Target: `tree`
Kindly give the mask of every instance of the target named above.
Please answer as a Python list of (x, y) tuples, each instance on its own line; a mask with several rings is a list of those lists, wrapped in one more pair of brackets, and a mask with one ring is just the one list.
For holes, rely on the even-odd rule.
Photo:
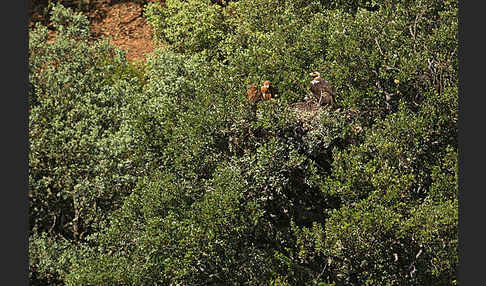
[(73, 243), (84, 241), (89, 235), (103, 229), (111, 212), (119, 207), (123, 197), (130, 193), (140, 171), (130, 157), (135, 141), (129, 127), (130, 102), (141, 92), (141, 84), (136, 69), (128, 64), (123, 56), (105, 41), (91, 42), (87, 17), (58, 5), (53, 7), (51, 17), (55, 33), (51, 35), (45, 26), (38, 25), (30, 32), (29, 51), (29, 80), (31, 87), (29, 94), (29, 215), (31, 242), (31, 276), (46, 272), (41, 263), (37, 265), (38, 246), (55, 241), (51, 248), (64, 245), (63, 241), (67, 240)]
[[(457, 70), (457, 1), (313, 1), (239, 0), (220, 5), (207, 1), (170, 1), (164, 7), (151, 2), (144, 11), (158, 36), (168, 42), (165, 48), (154, 51), (141, 72), (105, 43), (88, 44), (86, 19), (59, 7), (54, 9), (57, 38), (49, 42), (46, 28), (38, 27), (31, 35), (30, 135), (31, 139), (30, 175), (31, 199), (31, 279), (39, 283), (63, 283), (67, 285), (135, 285), (148, 284), (181, 285), (262, 284), (281, 285), (450, 285), (456, 283), (457, 249), (457, 131), (458, 109)], [(339, 109), (306, 113), (293, 106), (308, 94), (309, 72), (317, 70), (337, 88)], [(269, 80), (277, 87), (277, 98), (249, 106), (246, 92), (251, 83)]]

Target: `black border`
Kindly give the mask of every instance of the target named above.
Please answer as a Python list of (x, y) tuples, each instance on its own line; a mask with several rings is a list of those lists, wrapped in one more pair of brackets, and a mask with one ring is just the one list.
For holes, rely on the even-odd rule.
[(28, 276), (28, 184), (28, 109), (27, 100), (28, 66), (28, 0), (8, 1), (2, 2), (3, 13), (1, 23), (4, 31), (2, 43), (2, 54), (4, 58), (3, 65), (2, 82), (6, 88), (2, 89), (1, 119), (3, 124), (2, 136), (3, 154), (2, 190), (4, 197), (1, 210), (3, 247), (1, 284), (8, 285), (29, 285)]
[(486, 130), (483, 117), (486, 112), (484, 103), (484, 67), (482, 55), (485, 51), (482, 44), (482, 39), (484, 34), (483, 29), (484, 10), (477, 5), (473, 6), (472, 3), (479, 4), (484, 2), (476, 2), (458, 0), (459, 4), (459, 93), (459, 129), (458, 133), (459, 151), (459, 260), (457, 275), (458, 285), (484, 285), (484, 243), (483, 234), (484, 224), (483, 220), (486, 201), (484, 199), (484, 181), (482, 181), (486, 176), (484, 169), (484, 160), (478, 151), (485, 147), (481, 139)]

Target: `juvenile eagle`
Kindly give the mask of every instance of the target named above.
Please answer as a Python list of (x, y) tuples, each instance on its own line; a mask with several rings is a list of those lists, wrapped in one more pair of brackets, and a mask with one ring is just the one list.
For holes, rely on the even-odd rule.
[(334, 91), (330, 83), (320, 77), (320, 73), (316, 71), (309, 74), (314, 78), (310, 83), (310, 89), (312, 93), (314, 98), (322, 105), (332, 105), (332, 106), (336, 105)]
[(249, 103), (254, 104), (261, 100), (261, 94), (257, 87), (257, 83), (253, 83), (249, 89), (248, 92), (248, 99)]
[(267, 100), (275, 97), (275, 90), (271, 84), (271, 82), (267, 80), (268, 81), (265, 81), (263, 86), (262, 86), (260, 90), (262, 94), (264, 100)]

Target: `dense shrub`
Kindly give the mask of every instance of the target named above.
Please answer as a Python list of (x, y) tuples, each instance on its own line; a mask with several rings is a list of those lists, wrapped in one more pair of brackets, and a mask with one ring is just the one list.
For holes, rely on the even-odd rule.
[(159, 2), (155, 2), (149, 3), (146, 7), (145, 12), (148, 22), (154, 29), (154, 35), (156, 40), (163, 41), (170, 43), (175, 50), (189, 54), (199, 52), (207, 52), (212, 49), (224, 38), (226, 33), (229, 32), (229, 27), (225, 22), (222, 7), (213, 3), (209, 0), (191, 0), (187, 1), (173, 0), (168, 0), (163, 3)]
[[(457, 1), (312, 1), (240, 0), (219, 4), (214, 1), (172, 1), (149, 3), (144, 11), (159, 40), (165, 41), (166, 48), (155, 50), (141, 70), (127, 63), (123, 55), (104, 42), (90, 42), (86, 19), (57, 5), (52, 12), (56, 36), (51, 41), (46, 28), (39, 26), (31, 32), (29, 93), (31, 154), (29, 176), (31, 233), (30, 238), (31, 280), (39, 284), (94, 285), (448, 285), (457, 284), (457, 131), (458, 109), (457, 70)], [(292, 106), (308, 94), (309, 72), (317, 70), (337, 88), (339, 109), (305, 113)], [(246, 101), (246, 91), (251, 83), (272, 80), (279, 97), (250, 106)]]
[(163, 5), (156, 3), (147, 5), (146, 15), (157, 36), (164, 39), (170, 44), (170, 48), (178, 52), (193, 53), (202, 53), (209, 56), (209, 59), (230, 65), (227, 71), (230, 75), (245, 79), (245, 83), (268, 80), (274, 83), (283, 96), (294, 99), (302, 99), (307, 93), (301, 86), (309, 80), (308, 71), (319, 68), (325, 54), (326, 42), (325, 12), (319, 10), (319, 1), (275, 1), (271, 0), (259, 1), (234, 1), (223, 7), (212, 4), (208, 1), (188, 1), (172, 0)]
[(417, 109), (428, 94), (437, 92), (441, 95), (447, 87), (457, 86), (457, 1), (377, 1), (381, 7), (376, 13), (360, 9), (354, 17), (335, 10), (329, 14), (329, 43), (327, 67), (329, 80), (335, 84), (338, 91), (346, 95), (340, 98), (343, 105), (355, 107), (359, 109), (367, 124), (372, 124), (389, 112), (397, 110), (399, 102), (404, 102), (411, 108)]
[[(40, 234), (31, 239), (31, 245), (35, 250), (37, 244), (66, 239), (76, 242), (84, 240), (88, 235), (104, 228), (111, 212), (120, 206), (121, 198), (130, 193), (139, 171), (130, 156), (135, 141), (128, 127), (131, 100), (141, 91), (141, 85), (137, 77), (125, 73), (129, 68), (125, 58), (105, 41), (91, 42), (89, 31), (89, 23), (85, 17), (59, 5), (53, 8), (51, 17), (55, 33), (49, 34), (47, 28), (39, 25), (30, 33), (29, 50), (29, 80), (31, 88), (29, 92), (29, 218), (31, 235)], [(34, 250), (31, 254), (33, 261), (41, 259)], [(42, 264), (32, 263), (32, 269), (43, 268)]]

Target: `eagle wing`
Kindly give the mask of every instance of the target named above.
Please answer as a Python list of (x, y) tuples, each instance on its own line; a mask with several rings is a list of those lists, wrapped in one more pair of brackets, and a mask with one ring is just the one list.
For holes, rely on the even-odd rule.
[(310, 89), (315, 98), (320, 98), (320, 96), (326, 93), (330, 94), (328, 95), (333, 95), (333, 93), (331, 85), (325, 80), (321, 78), (316, 78), (311, 81)]
[(249, 90), (248, 91), (248, 99), (250, 103), (256, 103), (260, 98), (260, 94), (259, 92), (256, 84), (252, 84)]
[(275, 87), (272, 85), (269, 87), (269, 91), (272, 98), (275, 98), (276, 96), (277, 91)]
[(263, 97), (264, 100), (267, 100), (271, 98), (271, 94), (270, 93), (269, 88), (265, 87), (267, 86), (262, 86), (261, 89), (261, 93)]

